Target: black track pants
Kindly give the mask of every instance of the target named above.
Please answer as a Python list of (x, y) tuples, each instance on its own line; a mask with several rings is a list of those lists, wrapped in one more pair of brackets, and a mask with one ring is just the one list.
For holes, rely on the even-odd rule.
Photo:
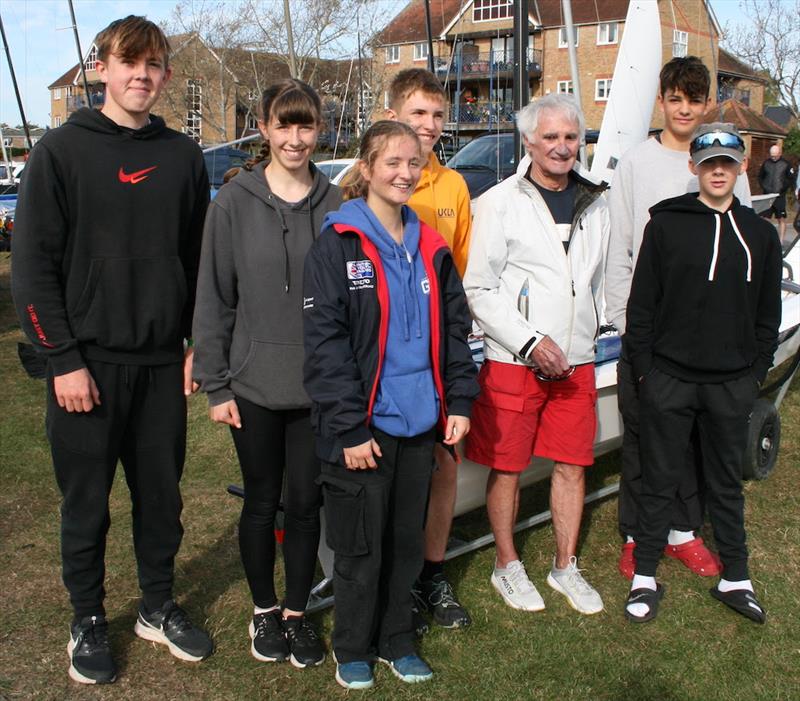
[(319, 511), (321, 504), (320, 487), (315, 483), (320, 471), (320, 463), (315, 454), (309, 410), (270, 410), (237, 396), (237, 402), (242, 422), (242, 429), (231, 429), (242, 472), (245, 496), (239, 524), (239, 542), (242, 561), (255, 606), (267, 608), (277, 604), (274, 582), (275, 546), (274, 526), (276, 513), (281, 500), (285, 471), (286, 487), (284, 500), (285, 534), (283, 546), (286, 580), (285, 608), (297, 611), (305, 611), (315, 571), (320, 529)]
[(338, 464), (323, 463), (321, 476), (326, 516), (326, 539), (334, 554), (334, 573), (335, 615), (332, 642), (338, 662), (371, 661), (376, 653), (382, 658), (392, 660), (414, 653), (411, 588), (423, 564), (423, 531), (433, 462), (434, 430), (411, 438), (396, 438), (373, 428), (373, 435), (383, 452), (376, 469), (348, 470)]
[(697, 384), (683, 381), (654, 369), (646, 377), (640, 387), (640, 418), (642, 465), (641, 506), (635, 553), (637, 574), (655, 576), (657, 564), (667, 542), (672, 504), (684, 471), (689, 469), (683, 459), (693, 427), (697, 427), (703, 458), (703, 476), (706, 487), (705, 495), (710, 521), (726, 578), (734, 581), (748, 579), (748, 556), (744, 523), (744, 502), (741, 479), (741, 465), (747, 441), (749, 416), (758, 391), (757, 381), (750, 375), (719, 384)]
[[(617, 364), (618, 392), (618, 404), (624, 426), (622, 450), (622, 462), (618, 508), (619, 529), (622, 537), (632, 536), (637, 532), (640, 501), (642, 468), (640, 463), (639, 390), (629, 362), (621, 357)], [(702, 459), (696, 432), (692, 433), (684, 459), (686, 469), (681, 471), (681, 481), (671, 508), (669, 520), (670, 528), (682, 531), (697, 531), (703, 523), (703, 500), (698, 489), (698, 472), (702, 469), (700, 464)]]
[(180, 482), (185, 456), (186, 410), (181, 363), (156, 366), (120, 365), (88, 361), (87, 366), (99, 389), (101, 404), (87, 413), (69, 413), (58, 406), (54, 395), (52, 374), (48, 378), (47, 434), (50, 441), (56, 479), (63, 497), (61, 509), (61, 542), (63, 577), (77, 618), (103, 613), (106, 535), (110, 524), (108, 501), (118, 460), (122, 463), (132, 502), (133, 541), (138, 567), (139, 584), (149, 609), (158, 608), (172, 596), (174, 559), (182, 539)]

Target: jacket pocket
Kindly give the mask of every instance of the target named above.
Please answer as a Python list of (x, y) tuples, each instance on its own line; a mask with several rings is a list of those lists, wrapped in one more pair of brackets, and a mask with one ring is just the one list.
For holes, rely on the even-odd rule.
[(366, 555), (369, 551), (366, 537), (365, 520), (366, 510), (364, 486), (341, 477), (325, 474), (317, 476), (316, 483), (322, 487), (326, 522), (325, 535), (326, 543), (336, 554), (350, 557)]
[(180, 324), (187, 296), (186, 280), (180, 259), (176, 256), (152, 258), (108, 258), (92, 259), (86, 284), (70, 315), (74, 323), (76, 336), (79, 341), (90, 342), (111, 350), (129, 351), (142, 349), (163, 350), (177, 347), (180, 334)]

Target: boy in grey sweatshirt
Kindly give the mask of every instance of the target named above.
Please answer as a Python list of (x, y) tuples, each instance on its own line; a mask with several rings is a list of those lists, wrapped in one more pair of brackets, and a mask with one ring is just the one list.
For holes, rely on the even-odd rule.
[[(664, 117), (664, 131), (627, 151), (617, 166), (608, 199), (611, 225), (605, 284), (606, 317), (623, 337), (623, 349), (618, 365), (618, 398), (624, 425), (623, 456), (619, 502), (619, 529), (625, 541), (619, 562), (619, 571), (629, 580), (634, 574), (633, 537), (638, 519), (641, 472), (639, 457), (638, 393), (624, 343), (626, 309), (634, 270), (651, 207), (662, 200), (698, 190), (697, 181), (688, 168), (689, 148), (694, 131), (702, 123), (709, 104), (710, 77), (708, 70), (697, 56), (673, 58), (661, 70), (658, 103)], [(702, 525), (703, 506), (698, 494), (696, 470), (687, 470), (673, 508), (669, 541), (665, 553), (681, 561), (694, 572), (703, 576), (713, 576), (719, 573), (718, 560), (693, 533)], [(744, 173), (738, 180), (733, 193), (743, 205), (750, 206), (751, 198), (747, 177)], [(700, 455), (690, 446), (686, 460), (695, 461)]]

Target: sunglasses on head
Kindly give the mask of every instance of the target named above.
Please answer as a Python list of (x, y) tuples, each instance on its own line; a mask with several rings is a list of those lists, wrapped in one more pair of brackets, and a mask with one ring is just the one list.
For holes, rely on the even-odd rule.
[(744, 151), (745, 145), (740, 136), (728, 132), (720, 131), (714, 131), (697, 136), (691, 143), (690, 148), (690, 153), (694, 153), (711, 147), (716, 144), (725, 148), (731, 148)]

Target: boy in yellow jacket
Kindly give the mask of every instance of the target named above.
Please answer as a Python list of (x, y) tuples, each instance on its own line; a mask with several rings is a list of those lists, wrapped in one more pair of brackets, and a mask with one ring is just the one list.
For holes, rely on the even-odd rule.
[[(421, 142), (424, 155), (427, 159), (420, 181), (408, 203), (422, 221), (439, 232), (451, 248), (456, 267), (462, 278), (466, 267), (471, 229), (470, 195), (464, 179), (455, 171), (441, 165), (433, 151), (442, 134), (447, 104), (446, 93), (436, 77), (427, 70), (414, 68), (400, 71), (391, 82), (388, 93), (389, 106), (386, 112), (387, 118), (406, 123), (415, 131)], [(457, 600), (443, 570), (444, 559), (452, 522), (456, 497), (457, 465), (452, 455), (438, 443), (435, 449), (437, 467), (432, 479), (425, 534), (425, 562), (414, 592), (417, 605), (430, 613), (437, 624), (447, 628), (457, 628), (469, 625), (471, 621), (469, 614)], [(424, 633), (428, 627), (422, 616), (417, 616), (415, 622), (418, 634)]]

